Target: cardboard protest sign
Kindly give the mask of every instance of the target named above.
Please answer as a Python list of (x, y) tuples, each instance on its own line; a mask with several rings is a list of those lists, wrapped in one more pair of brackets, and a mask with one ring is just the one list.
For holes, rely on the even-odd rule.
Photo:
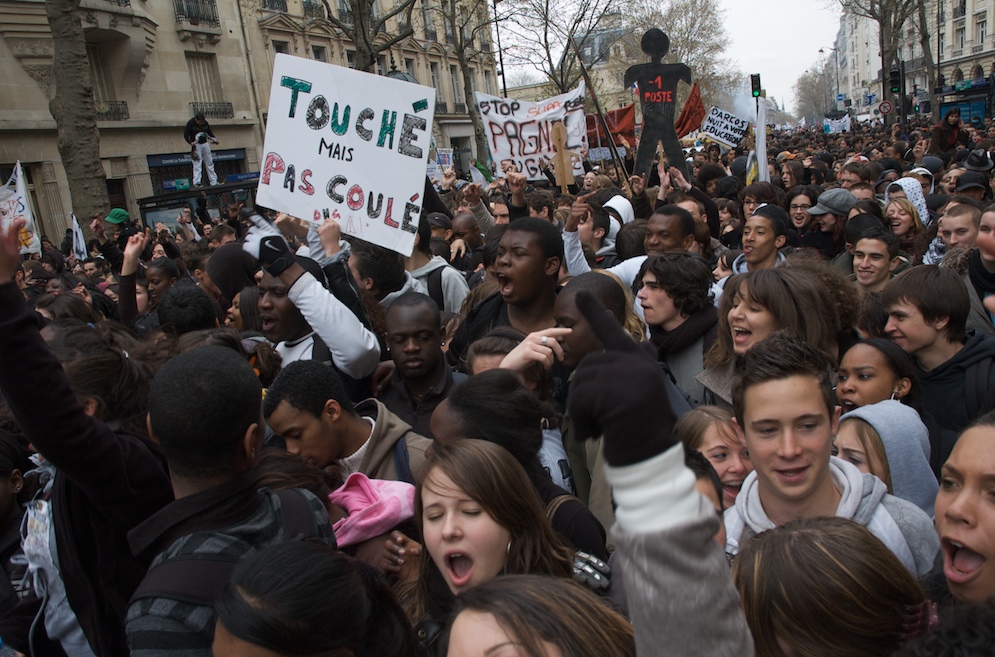
[(702, 131), (711, 139), (731, 147), (736, 147), (749, 132), (751, 121), (742, 119), (727, 111), (714, 106), (709, 111), (702, 126)]
[[(476, 102), (482, 118), (492, 159), (497, 163), (500, 171), (506, 162), (512, 163), (531, 180), (546, 180), (539, 167), (539, 158), (551, 160), (556, 153), (552, 137), (552, 126), (558, 122), (563, 122), (567, 129), (567, 149), (579, 153), (586, 147), (586, 122), (584, 110), (584, 83), (575, 90), (537, 102), (508, 99), (475, 92)], [(573, 158), (573, 171), (576, 176), (584, 173), (582, 162), (577, 158)]]
[(41, 245), (40, 238), (36, 229), (32, 211), (29, 204), (23, 170), (18, 160), (10, 178), (4, 186), (0, 188), (0, 221), (5, 230), (14, 219), (21, 218), (26, 220), (26, 224), (19, 232), (20, 254), (41, 253)]
[(423, 199), (427, 161), (435, 103), (435, 89), (311, 60), (278, 54), (275, 60), (262, 168), (257, 191), (257, 203), (316, 223), (330, 217), (339, 223), (343, 232), (409, 256), (412, 251)]

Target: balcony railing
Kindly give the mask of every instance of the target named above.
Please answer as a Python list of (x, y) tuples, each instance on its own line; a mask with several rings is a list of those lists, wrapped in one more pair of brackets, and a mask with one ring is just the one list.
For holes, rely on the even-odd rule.
[(466, 113), (467, 111), (467, 107), (465, 103), (462, 103), (459, 102), (455, 103), (455, 113)]
[(192, 114), (203, 113), (205, 118), (226, 119), (234, 118), (233, 105), (229, 102), (190, 102)]
[(425, 28), (425, 40), (434, 42), (438, 40), (436, 28)]
[(435, 114), (448, 114), (449, 112), (448, 106), (447, 102), (443, 101), (437, 101), (435, 104)]
[(491, 51), (491, 45), (488, 40), (482, 39), (480, 42), (480, 48), (481, 52), (487, 53)]
[(214, 27), (220, 27), (220, 23), (215, 0), (174, 0), (174, 6), (177, 22), (185, 22), (191, 25), (199, 25), (201, 24)]
[(112, 4), (115, 4), (119, 6), (130, 6), (132, 1), (128, 0), (104, 0)]
[(451, 32), (447, 31), (445, 34), (445, 42), (450, 45), (454, 45), (454, 34)]
[(303, 3), (304, 17), (316, 20), (325, 20), (326, 18), (325, 10), (322, 4), (318, 3), (304, 1)]
[(959, 5), (953, 7), (953, 19), (963, 18), (966, 13), (966, 5)]
[(263, 0), (263, 8), (267, 10), (281, 12), (286, 13), (288, 9), (286, 0)]
[(128, 104), (126, 101), (104, 101), (106, 102), (97, 101), (95, 104), (95, 116), (97, 121), (122, 121), (130, 119)]
[(354, 25), (354, 16), (352, 12), (348, 9), (340, 6), (338, 13), (340, 21), (348, 25)]

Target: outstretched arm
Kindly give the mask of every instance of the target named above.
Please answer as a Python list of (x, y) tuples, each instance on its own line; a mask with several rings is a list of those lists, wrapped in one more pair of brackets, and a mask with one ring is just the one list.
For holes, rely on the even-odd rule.
[[(244, 250), (257, 258), (265, 269), (289, 287), (288, 296), (329, 349), (334, 363), (342, 372), (354, 378), (360, 379), (370, 374), (380, 360), (380, 347), (375, 335), (365, 327), (355, 315), (297, 262), (286, 241), (276, 228), (260, 216), (250, 211), (246, 211), (246, 217), (252, 224), (243, 246)], [(328, 241), (337, 243), (337, 239), (329, 234)]]
[(106, 513), (120, 513), (127, 522), (138, 522), (150, 511), (173, 499), (168, 477), (147, 447), (138, 440), (119, 435), (105, 424), (86, 413), (59, 361), (49, 350), (39, 331), (39, 316), (25, 304), (24, 298), (13, 279), (13, 273), (20, 260), (17, 232), (24, 222), (16, 219), (6, 231), (0, 230), (0, 385), (22, 429), (37, 450), (58, 468), (61, 473), (103, 505)]
[[(684, 449), (674, 430), (677, 418), (667, 401), (666, 378), (650, 352), (645, 351), (627, 335), (616, 319), (588, 291), (577, 292), (576, 303), (606, 351), (586, 356), (575, 372), (572, 384), (570, 412), (579, 438), (603, 435), (606, 476), (612, 485), (617, 506), (613, 538), (618, 549), (639, 656), (657, 654), (664, 640), (669, 647), (668, 655), (693, 657), (698, 655), (753, 656), (753, 642), (721, 548), (712, 540), (719, 523), (711, 504), (694, 489), (694, 475), (684, 464)], [(617, 382), (606, 389), (604, 381)]]

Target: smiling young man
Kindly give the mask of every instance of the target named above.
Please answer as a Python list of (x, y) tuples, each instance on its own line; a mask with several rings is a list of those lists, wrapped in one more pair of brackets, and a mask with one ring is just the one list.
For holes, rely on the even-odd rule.
[(860, 296), (883, 290), (890, 280), (899, 263), (899, 245), (896, 237), (892, 232), (879, 226), (865, 230), (856, 241), (853, 252), (853, 265), (856, 288)]
[[(777, 206), (766, 204), (760, 206), (746, 221), (743, 228), (743, 252), (732, 263), (732, 275), (743, 274), (752, 271), (771, 269), (783, 265), (786, 257), (778, 251), (786, 244), (787, 235), (788, 217), (784, 210)], [(715, 307), (718, 306), (725, 283), (729, 277), (718, 280), (712, 287)]]
[(733, 392), (734, 419), (745, 448), (749, 451), (754, 470), (746, 479), (733, 507), (726, 511), (727, 553), (734, 556), (753, 535), (798, 519), (831, 516), (847, 518), (863, 525), (886, 545), (912, 574), (921, 577), (931, 570), (940, 544), (928, 515), (911, 503), (887, 494), (887, 488), (877, 477), (861, 473), (855, 466), (832, 456), (833, 440), (840, 413), (832, 386), (830, 361), (824, 353), (812, 345), (781, 335), (772, 336), (744, 354)]
[(298, 456), (320, 469), (337, 464), (345, 477), (359, 471), (371, 478), (414, 482), (413, 476), (424, 461), (424, 454), (431, 441), (418, 434), (377, 400), (369, 399), (354, 405), (345, 391), (342, 380), (330, 367), (314, 361), (297, 361), (284, 368), (267, 391), (262, 413), (272, 430), (285, 441), (288, 453)]
[(911, 356), (919, 369), (925, 407), (941, 427), (947, 430), (940, 444), (940, 464), (946, 460), (953, 446), (953, 437), (979, 416), (995, 383), (995, 337), (976, 331), (965, 331), (971, 303), (963, 280), (951, 269), (924, 265), (915, 267), (892, 280), (883, 290), (882, 303), (889, 316), (885, 331), (893, 341)]
[(395, 300), (385, 316), (386, 339), (395, 367), (388, 387), (380, 398), (385, 407), (412, 427), (418, 434), (431, 438), (430, 421), (433, 411), (448, 395), (453, 388), (467, 378), (464, 373), (453, 373), (442, 352), (443, 337), (439, 307), (431, 297), (417, 293), (408, 293)]

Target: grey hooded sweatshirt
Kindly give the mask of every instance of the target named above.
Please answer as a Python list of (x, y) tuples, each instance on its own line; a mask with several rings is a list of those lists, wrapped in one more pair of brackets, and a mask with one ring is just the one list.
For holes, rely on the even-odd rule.
[[(834, 485), (842, 495), (835, 516), (850, 519), (863, 525), (885, 544), (914, 576), (921, 578), (930, 572), (940, 547), (939, 539), (929, 516), (912, 503), (888, 494), (885, 485), (876, 476), (861, 473), (853, 464), (831, 456), (829, 466)], [(760, 499), (758, 475), (755, 470), (746, 479), (733, 507), (726, 510), (724, 518), (727, 532), (726, 553), (733, 556), (739, 553), (741, 545), (758, 533), (775, 528), (774, 524), (767, 516)]]
[(881, 402), (860, 407), (840, 417), (841, 423), (849, 419), (860, 419), (868, 423), (879, 435), (884, 446), (891, 477), (892, 492), (895, 496), (913, 503), (932, 518), (935, 498), (938, 491), (938, 484), (929, 463), (930, 448), (928, 431), (915, 410), (895, 400), (886, 400)]

